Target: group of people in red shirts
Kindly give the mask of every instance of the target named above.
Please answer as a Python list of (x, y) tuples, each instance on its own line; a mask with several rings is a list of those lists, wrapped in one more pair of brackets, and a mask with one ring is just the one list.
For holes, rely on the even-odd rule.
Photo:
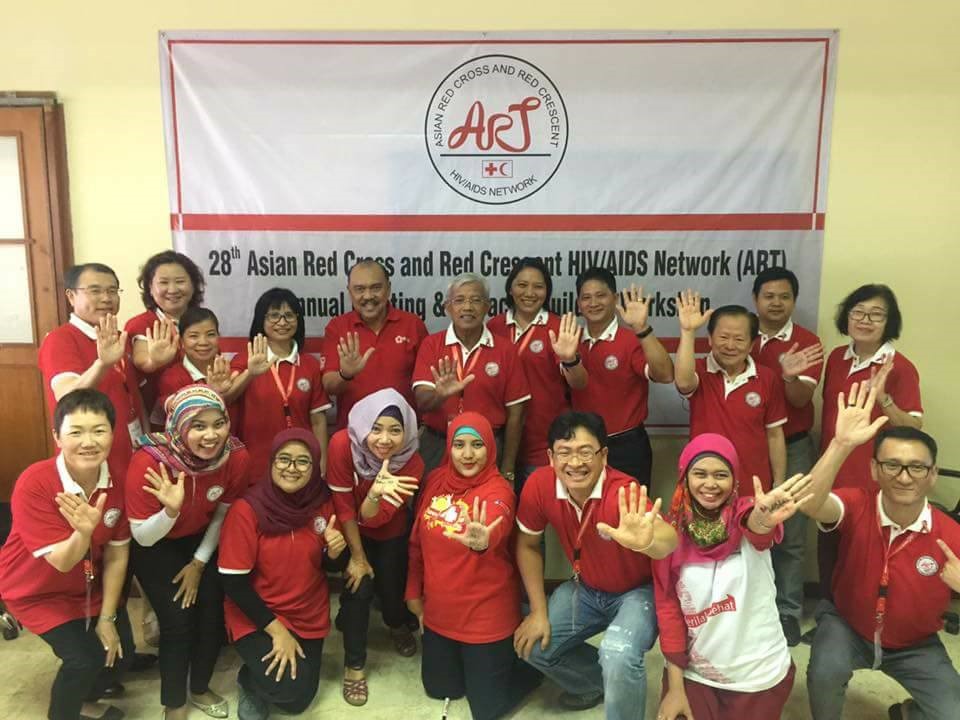
[[(502, 718), (545, 678), (560, 686), (559, 704), (574, 711), (603, 703), (608, 720), (642, 719), (647, 702), (645, 655), (658, 639), (666, 661), (657, 720), (780, 717), (796, 675), (789, 648), (800, 641), (806, 516), (818, 522), (822, 592), (807, 679), (814, 720), (840, 719), (847, 684), (855, 669), (880, 669), (902, 684), (911, 697), (890, 709), (891, 718), (952, 718), (960, 704), (960, 679), (937, 635), (953, 591), (960, 591), (960, 528), (926, 500), (937, 475), (935, 441), (923, 431), (918, 371), (893, 345), (903, 324), (894, 293), (885, 285), (860, 286), (839, 304), (835, 327), (851, 341), (826, 355), (817, 336), (792, 320), (799, 282), (787, 268), (770, 268), (754, 279), (755, 312), (736, 304), (713, 308), (692, 290), (677, 297), (679, 340), (673, 359), (650, 326), (650, 299), (636, 285), (619, 291), (610, 271), (591, 267), (576, 279), (579, 319), (549, 312), (553, 280), (541, 259), (520, 259), (506, 280), (508, 311), (493, 317), (487, 280), (470, 273), (453, 278), (446, 292), (447, 330), (429, 335), (421, 318), (392, 306), (389, 274), (377, 260), (359, 261), (347, 275), (353, 310), (329, 321), (319, 359), (306, 351), (302, 304), (289, 289), (271, 288), (255, 304), (246, 351), (229, 358), (220, 352), (218, 317), (203, 305), (204, 280), (195, 263), (171, 250), (149, 258), (138, 279), (146, 311), (119, 328), (120, 283), (108, 265), (74, 266), (65, 277), (71, 320), (45, 337), (39, 359), (59, 453), (24, 470), (13, 491), (13, 529), (0, 554), (0, 596), (20, 623), (43, 638), (63, 662), (51, 689), (50, 720), (124, 716), (117, 707), (99, 702), (133, 658), (133, 639), (125, 602), (135, 580), (158, 625), (162, 716), (182, 720), (192, 704), (212, 717), (228, 717), (228, 702), (209, 685), (223, 642), (233, 643), (240, 657), (237, 717), (249, 720), (305, 711), (318, 691), (324, 640), (332, 628), (327, 571), (344, 574), (335, 626), (343, 638), (342, 699), (361, 707), (369, 698), (367, 650), (371, 609), (377, 604), (398, 655), (412, 657), (421, 645), (423, 690), (437, 700), (465, 697), (476, 720)], [(645, 427), (650, 383), (673, 383), (690, 412), (690, 441), (679, 457), (677, 486), (668, 504), (648, 496), (653, 456)], [(572, 578), (546, 593), (542, 535), (551, 526), (572, 569)], [(820, 448), (814, 442), (813, 394), (824, 379)], [(696, 335), (705, 326), (709, 352), (696, 358)], [(337, 421), (327, 428), (334, 397)]]

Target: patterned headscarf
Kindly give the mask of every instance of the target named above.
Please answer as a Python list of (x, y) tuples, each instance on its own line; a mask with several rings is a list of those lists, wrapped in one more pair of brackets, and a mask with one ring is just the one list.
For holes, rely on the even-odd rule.
[[(732, 443), (726, 438), (718, 434), (706, 433), (695, 437), (686, 445), (679, 458), (679, 480), (670, 504), (670, 522), (678, 532), (687, 535), (699, 548), (710, 548), (726, 542), (730, 537), (730, 527), (737, 504), (737, 483), (740, 472), (738, 455)], [(732, 490), (719, 511), (711, 511), (709, 515), (717, 514), (711, 518), (690, 494), (688, 476), (691, 466), (704, 457), (716, 457), (727, 465), (732, 475)]]

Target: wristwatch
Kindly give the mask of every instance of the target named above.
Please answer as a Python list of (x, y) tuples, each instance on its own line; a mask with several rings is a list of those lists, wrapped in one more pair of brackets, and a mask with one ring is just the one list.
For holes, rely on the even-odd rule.
[(652, 325), (648, 325), (645, 329), (641, 331), (636, 333), (637, 338), (641, 340), (653, 333), (653, 329)]
[(115, 613), (111, 615), (100, 615), (99, 620), (108, 622), (112, 623), (116, 623), (118, 615)]
[(511, 482), (515, 480), (515, 472), (503, 472), (502, 474), (504, 478)]

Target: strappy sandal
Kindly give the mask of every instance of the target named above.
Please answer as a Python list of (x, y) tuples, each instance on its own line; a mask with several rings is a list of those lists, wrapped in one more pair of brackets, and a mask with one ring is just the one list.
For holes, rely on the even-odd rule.
[(344, 677), (342, 687), (342, 694), (345, 701), (352, 706), (362, 706), (367, 703), (369, 691), (366, 678), (351, 680)]
[(391, 629), (391, 636), (396, 650), (402, 657), (411, 657), (417, 653), (417, 645), (416, 640), (411, 631), (407, 627), (403, 627)]

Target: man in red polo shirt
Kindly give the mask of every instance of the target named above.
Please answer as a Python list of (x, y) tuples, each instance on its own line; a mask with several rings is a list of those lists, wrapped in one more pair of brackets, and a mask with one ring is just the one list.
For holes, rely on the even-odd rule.
[[(786, 268), (774, 267), (763, 271), (754, 279), (753, 294), (759, 322), (759, 336), (752, 345), (751, 356), (758, 365), (765, 366), (782, 378), (788, 421), (783, 425), (786, 447), (786, 477), (810, 472), (816, 460), (816, 452), (810, 433), (814, 418), (813, 395), (823, 371), (823, 346), (816, 335), (795, 322), (792, 317), (800, 284), (795, 274)], [(800, 623), (803, 601), (803, 559), (807, 533), (806, 515), (797, 513), (784, 523), (784, 536), (782, 541), (774, 546), (771, 553), (776, 577), (777, 603), (781, 624), (789, 646), (796, 646), (800, 641)]]
[(951, 518), (929, 504), (926, 496), (937, 480), (936, 443), (929, 435), (908, 425), (881, 429), (873, 445), (872, 476), (879, 488), (846, 487), (830, 492), (841, 465), (857, 447), (867, 443), (888, 420), (884, 415), (870, 422), (879, 389), (854, 384), (847, 399), (840, 392), (833, 438), (814, 470), (809, 498), (800, 509), (818, 522), (823, 531), (839, 533), (839, 552), (832, 579), (832, 600), (821, 600), (816, 613), (817, 624), (806, 678), (813, 720), (840, 720), (848, 682), (856, 669), (878, 669), (900, 683), (913, 697), (890, 708), (890, 718), (956, 719), (960, 703), (960, 678), (937, 635), (943, 626), (942, 615), (950, 606), (951, 592), (960, 590), (954, 553), (960, 550), (960, 527)]
[[(759, 478), (765, 491), (783, 481), (786, 475), (786, 449), (782, 427), (787, 421), (782, 381), (767, 367), (757, 364), (750, 355), (750, 348), (758, 333), (757, 319), (744, 307), (733, 304), (702, 312), (699, 293), (689, 290), (680, 294), (678, 312), (681, 334), (675, 361), (676, 387), (690, 404), (690, 438), (708, 432), (724, 435), (733, 443), (741, 460), (743, 472), (739, 480), (740, 497), (754, 496), (753, 475)], [(694, 359), (695, 332), (707, 324), (711, 351), (705, 358)]]
[(513, 484), (523, 424), (524, 405), (531, 397), (527, 381), (512, 344), (502, 337), (495, 337), (486, 326), (485, 320), (490, 307), (489, 290), (485, 279), (473, 273), (465, 273), (453, 279), (448, 288), (445, 307), (452, 321), (447, 330), (429, 335), (423, 342), (417, 356), (412, 385), (425, 429), (421, 437), (419, 450), (425, 465), (424, 478), (440, 463), (445, 453), (447, 426), (454, 417), (466, 411), (480, 412), (489, 420), (494, 431), (501, 473)]
[[(659, 500), (652, 506), (647, 502), (645, 489), (633, 478), (608, 465), (608, 439), (602, 418), (594, 413), (569, 412), (559, 416), (551, 425), (548, 436), (550, 464), (533, 472), (524, 485), (517, 514), (517, 562), (532, 610), (515, 632), (515, 647), (518, 654), (564, 689), (560, 702), (569, 709), (586, 709), (604, 700), (607, 720), (643, 720), (647, 685), (644, 658), (657, 636), (650, 558), (663, 558), (675, 549), (678, 539), (672, 527), (658, 516)], [(574, 578), (558, 587), (547, 602), (543, 585), (543, 561), (540, 540), (547, 525), (552, 525), (574, 570)], [(599, 650), (585, 641), (602, 631), (604, 635)]]
[(124, 471), (133, 453), (133, 443), (149, 426), (143, 410), (134, 367), (126, 352), (127, 334), (119, 332), (116, 317), (120, 304), (120, 288), (115, 272), (108, 266), (97, 263), (87, 263), (70, 268), (65, 275), (66, 295), (73, 310), (69, 322), (50, 332), (43, 340), (39, 351), (38, 364), (42, 374), (50, 413), (63, 396), (75, 389), (88, 388), (97, 389), (106, 394), (115, 408), (117, 425), (110, 456), (111, 464)]
[(348, 274), (348, 289), (353, 305), (352, 311), (331, 319), (325, 329), (323, 349), (323, 386), (328, 394), (337, 398), (337, 424), (340, 429), (346, 427), (349, 411), (357, 401), (376, 391), (389, 387), (399, 391), (413, 407), (414, 399), (411, 383), (418, 348), (428, 333), (422, 318), (390, 305), (391, 286), (387, 272), (381, 263), (372, 259), (357, 261)]

